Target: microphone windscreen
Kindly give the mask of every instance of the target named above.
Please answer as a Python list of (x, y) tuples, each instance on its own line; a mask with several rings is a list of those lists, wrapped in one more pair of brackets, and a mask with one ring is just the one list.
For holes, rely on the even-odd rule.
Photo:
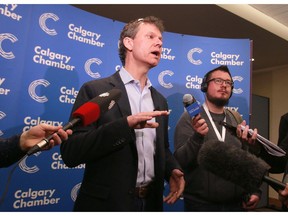
[(194, 97), (190, 94), (185, 94), (183, 97), (183, 104), (186, 110), (192, 119), (193, 118), (195, 117), (195, 116), (201, 112), (200, 106)]
[(81, 106), (75, 111), (74, 111), (72, 115), (75, 119), (75, 117), (79, 117), (81, 120), (81, 124), (82, 126), (86, 126), (96, 121), (100, 116), (100, 108), (98, 104), (89, 101)]
[(199, 149), (198, 160), (199, 165), (204, 167), (207, 170), (216, 175), (221, 177), (226, 180), (234, 183), (240, 186), (248, 191), (252, 191), (258, 189), (261, 185), (263, 181), (263, 178), (270, 168), (268, 164), (261, 159), (250, 153), (242, 149), (231, 144), (222, 142), (217, 140), (212, 140), (203, 144), (200, 150)]
[(188, 106), (196, 101), (194, 97), (190, 94), (185, 94), (183, 97), (183, 101), (184, 107)]
[(84, 126), (88, 125), (96, 121), (97, 121), (101, 114), (111, 109), (114, 105), (119, 99), (121, 95), (121, 90), (117, 89), (112, 89), (112, 90), (105, 92), (85, 103), (81, 106), (75, 111), (74, 111), (72, 115), (75, 119), (75, 117), (79, 117), (81, 120), (81, 124)]

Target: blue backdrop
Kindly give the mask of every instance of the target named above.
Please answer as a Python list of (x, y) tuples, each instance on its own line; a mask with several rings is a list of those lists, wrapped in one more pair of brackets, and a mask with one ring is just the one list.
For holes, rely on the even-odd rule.
[[(82, 84), (87, 81), (108, 76), (115, 72), (121, 65), (118, 55), (117, 45), (120, 32), (125, 23), (112, 20), (86, 12), (69, 5), (0, 5), (0, 136), (7, 137), (26, 130), (33, 126), (43, 122), (55, 125), (64, 125), (68, 120), (73, 103)], [(235, 83), (233, 96), (228, 106), (239, 111), (249, 124), (250, 93), (250, 39), (226, 39), (177, 34), (165, 31), (163, 35), (164, 41), (160, 64), (150, 72), (150, 78), (153, 84), (167, 99), (171, 110), (169, 134), (171, 151), (174, 151), (173, 142), (174, 129), (177, 121), (184, 110), (182, 102), (183, 94), (191, 93), (200, 103), (204, 103), (204, 95), (200, 90), (202, 78), (206, 72), (221, 65), (228, 65)], [(49, 151), (39, 152), (29, 157), (17, 167), (12, 177), (11, 182), (6, 198), (0, 207), (0, 211), (71, 211), (80, 185), (85, 164), (72, 169), (66, 167), (62, 160), (58, 146)], [(0, 192), (2, 197), (8, 174), (12, 167), (0, 169)], [(183, 204), (181, 200), (171, 206), (165, 205), (165, 211), (183, 211)]]

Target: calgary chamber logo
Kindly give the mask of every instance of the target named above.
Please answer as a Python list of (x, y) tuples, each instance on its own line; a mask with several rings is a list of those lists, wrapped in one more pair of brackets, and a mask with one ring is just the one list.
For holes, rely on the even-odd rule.
[(4, 88), (1, 87), (4, 82), (6, 79), (5, 78), (1, 78), (0, 76), (0, 95), (8, 95), (8, 94), (11, 90), (12, 89)]
[(34, 50), (35, 54), (33, 57), (33, 61), (38, 64), (42, 64), (44, 65), (53, 67), (70, 71), (72, 71), (76, 68), (74, 67), (76, 66), (72, 65), (67, 64), (70, 62), (71, 58), (71, 56), (70, 56), (53, 51), (49, 48), (43, 48), (40, 46), (35, 46)]
[(188, 51), (190, 52), (187, 53), (187, 57), (189, 61), (190, 62), (195, 65), (201, 65), (202, 63), (203, 62), (199, 59), (196, 59), (197, 54), (200, 54), (204, 51), (200, 48), (194, 48)]
[(51, 19), (55, 21), (55, 22), (59, 20), (59, 17), (56, 15), (52, 13), (45, 13), (41, 15), (39, 19), (39, 23), (40, 27), (43, 31), (49, 35), (53, 36), (57, 35), (57, 33), (55, 29), (49, 29), (46, 24), (47, 19)]
[(95, 78), (96, 78), (96, 79), (101, 77), (101, 74), (98, 72), (93, 72), (91, 69), (91, 65), (94, 64), (98, 65), (98, 66), (102, 64), (102, 60), (97, 58), (90, 58), (92, 59), (88, 59), (85, 63), (84, 67), (85, 71), (90, 77)]
[(79, 42), (84, 43), (98, 47), (99, 47), (103, 48), (105, 45), (105, 43), (100, 41), (101, 35), (101, 34), (96, 32), (90, 31), (86, 29), (82, 26), (74, 26), (76, 25), (72, 23), (67, 27), (69, 28), (68, 37), (69, 39), (74, 40)]
[(211, 52), (211, 61), (210, 59), (211, 64), (224, 65), (241, 66), (243, 66), (244, 63), (245, 62), (240, 60), (240, 54), (229, 53), (219, 52)]
[(200, 76), (199, 78), (197, 74), (196, 76), (187, 75), (186, 78), (186, 83), (185, 85), (187, 89), (200, 89), (201, 87), (202, 79)]
[[(243, 66), (244, 63), (245, 62), (240, 60), (241, 55), (240, 54), (230, 53), (212, 51), (210, 54), (210, 63), (213, 65), (226, 65), (239, 66)], [(192, 48), (187, 54), (188, 61), (195, 65), (201, 65), (202, 63), (199, 53), (200, 54), (204, 51), (200, 48)]]
[(74, 104), (77, 96), (78, 94), (78, 89), (77, 91), (74, 87), (70, 88), (66, 87), (68, 86), (62, 86), (61, 88), (60, 86), (60, 91), (61, 95), (59, 96), (59, 100), (61, 103)]
[(167, 60), (174, 61), (176, 57), (177, 56), (171, 55), (171, 53), (172, 49), (170, 48), (162, 48), (161, 59), (165, 59)]
[(9, 51), (4, 51), (3, 48), (2, 44), (4, 40), (9, 40), (13, 43), (14, 43), (19, 40), (18, 39), (17, 37), (10, 33), (4, 33), (0, 34), (0, 54), (3, 58), (8, 59), (13, 59), (15, 58), (15, 54), (14, 56), (13, 52)]
[(169, 89), (173, 87), (173, 84), (171, 82), (167, 83), (164, 81), (164, 77), (167, 75), (172, 76), (174, 75), (174, 72), (169, 70), (164, 70), (166, 71), (163, 71), (159, 74), (158, 79), (159, 84), (165, 88)]
[(14, 20), (20, 21), (22, 18), (22, 16), (16, 13), (15, 14), (15, 9), (19, 6), (16, 4), (3, 4), (4, 8), (0, 6), (0, 14), (4, 15), (5, 16)]
[(56, 193), (56, 189), (47, 189), (35, 190), (32, 188), (28, 188), (28, 190), (23, 189), (19, 189), (15, 191), (14, 195), (15, 199), (13, 206), (15, 209), (19, 209), (32, 207), (41, 206), (52, 205), (59, 204), (60, 200), (60, 197), (57, 197)]
[[(40, 96), (36, 93), (36, 89), (40, 86), (48, 87), (50, 84), (50, 82), (44, 79), (41, 79), (33, 81), (29, 86), (28, 91), (28, 92), (31, 98), (36, 101), (40, 103), (44, 103), (48, 101), (49, 99), (44, 95)], [(68, 86), (61, 86), (59, 90), (60, 91), (59, 100), (60, 103), (74, 104), (77, 96), (78, 94), (78, 89), (77, 91), (74, 87), (70, 88), (66, 87)]]

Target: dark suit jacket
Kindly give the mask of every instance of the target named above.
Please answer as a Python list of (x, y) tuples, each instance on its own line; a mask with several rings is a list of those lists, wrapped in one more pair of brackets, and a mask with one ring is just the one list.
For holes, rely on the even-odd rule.
[(12, 137), (7, 139), (0, 139), (0, 167), (7, 167), (18, 161), (21, 157), (25, 155), (25, 151), (24, 153), (20, 148), (19, 143), (20, 136), (16, 135)]
[[(75, 211), (133, 211), (134, 193), (136, 183), (138, 166), (138, 158), (135, 140), (135, 131), (128, 126), (127, 116), (131, 115), (131, 111), (128, 98), (125, 87), (118, 72), (109, 77), (99, 80), (95, 80), (85, 83), (80, 90), (71, 113), (81, 105), (102, 93), (110, 90), (114, 88), (122, 90), (122, 94), (118, 102), (114, 105), (112, 109), (105, 113), (94, 123), (87, 127), (79, 127), (73, 130), (73, 135), (65, 142), (61, 146), (61, 152), (64, 163), (71, 168), (83, 163), (86, 164), (84, 176), (74, 208)], [(156, 147), (154, 159), (155, 163), (154, 193), (148, 199), (148, 205), (151, 211), (163, 211), (163, 198), (164, 178), (168, 179), (173, 169), (180, 168), (169, 149), (168, 136), (168, 116), (155, 118), (159, 125), (156, 131)], [(155, 108), (162, 110), (168, 110), (168, 106), (165, 98), (151, 86), (151, 92)]]

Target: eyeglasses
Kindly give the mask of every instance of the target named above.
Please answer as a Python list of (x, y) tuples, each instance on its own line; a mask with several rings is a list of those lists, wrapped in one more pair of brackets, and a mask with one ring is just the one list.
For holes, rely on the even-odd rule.
[(211, 81), (215, 81), (213, 82), (219, 85), (222, 85), (225, 81), (225, 84), (231, 87), (233, 86), (234, 82), (229, 80), (224, 80), (220, 78), (213, 78), (208, 81), (207, 82), (207, 83)]

